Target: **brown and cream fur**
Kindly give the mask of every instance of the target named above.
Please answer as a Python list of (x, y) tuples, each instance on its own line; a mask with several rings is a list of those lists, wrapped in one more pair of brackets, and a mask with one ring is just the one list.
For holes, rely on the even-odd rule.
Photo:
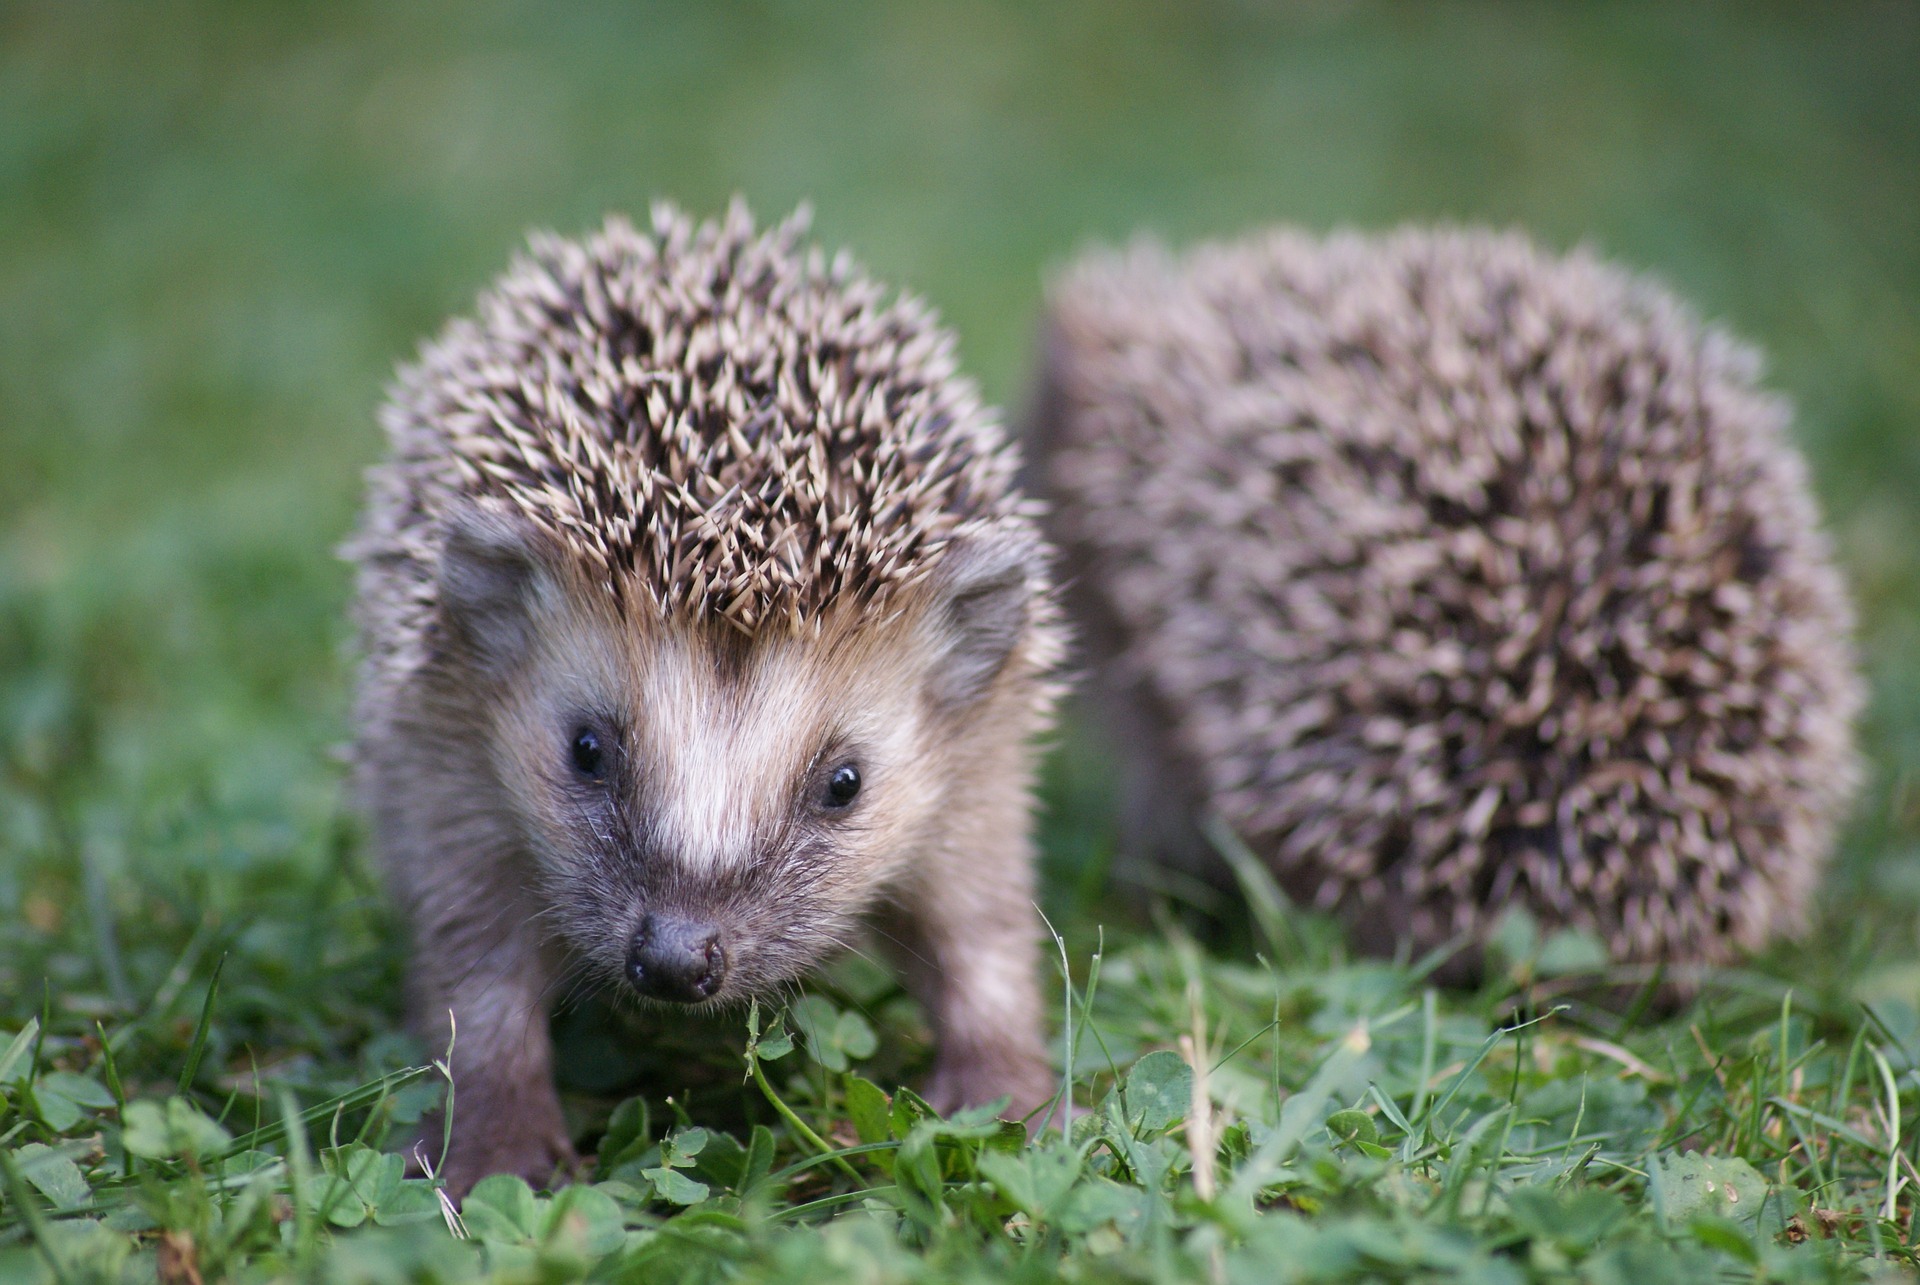
[[(493, 1171), (547, 1180), (574, 1154), (553, 1085), (546, 1005), (565, 978), (623, 986), (643, 923), (667, 915), (711, 926), (723, 970), (705, 1005), (735, 1004), (789, 982), (875, 925), (927, 1009), (938, 1047), (927, 1096), (942, 1109), (1008, 1097), (1016, 1117), (1043, 1102), (1050, 1082), (1041, 1037), (1029, 830), (1035, 737), (1049, 721), (1062, 642), (1032, 509), (1013, 490), (1013, 451), (953, 365), (951, 339), (911, 300), (889, 300), (847, 263), (806, 249), (798, 220), (759, 233), (737, 205), (724, 222), (699, 225), (661, 208), (648, 235), (616, 220), (584, 243), (543, 238), (481, 302), (478, 320), (454, 322), (402, 376), (385, 418), (394, 457), (372, 474), (368, 511), (356, 541), (365, 659), (359, 702), (358, 787), (412, 934), (413, 1020), (430, 1047), (454, 1041), (455, 1113), (446, 1177), (457, 1191)], [(857, 764), (858, 795), (845, 805), (824, 791), (842, 767)], [(589, 774), (568, 747), (589, 731), (597, 751)]]

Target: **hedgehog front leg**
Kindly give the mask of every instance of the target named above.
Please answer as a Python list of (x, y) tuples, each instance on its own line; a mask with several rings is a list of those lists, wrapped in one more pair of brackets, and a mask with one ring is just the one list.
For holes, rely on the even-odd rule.
[(483, 897), (468, 888), (462, 896), (415, 905), (412, 991), (415, 1026), (433, 1055), (441, 1057), (452, 1044), (452, 1141), (442, 1164), (443, 1121), (437, 1116), (424, 1126), (410, 1163), (419, 1169), (423, 1152), (456, 1195), (463, 1195), (481, 1178), (494, 1173), (515, 1173), (540, 1189), (577, 1161), (553, 1083), (546, 991), (553, 971), (518, 896)]
[(1039, 927), (1034, 907), (1031, 847), (1026, 835), (1026, 801), (1021, 796), (1005, 817), (978, 818), (932, 859), (897, 901), (897, 913), (886, 923), (907, 984), (924, 1007), (936, 1038), (936, 1060), (923, 1094), (942, 1113), (1007, 1097), (1009, 1118), (1025, 1118), (1045, 1104), (1055, 1089), (1042, 1035), (1042, 1006), (1037, 976)]

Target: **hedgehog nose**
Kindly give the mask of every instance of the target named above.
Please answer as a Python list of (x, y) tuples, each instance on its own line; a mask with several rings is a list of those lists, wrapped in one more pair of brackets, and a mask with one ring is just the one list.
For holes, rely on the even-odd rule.
[(716, 930), (709, 924), (672, 915), (648, 914), (642, 921), (631, 943), (627, 969), (630, 981), (641, 994), (660, 1000), (691, 1004), (710, 998), (721, 986), (726, 966), (726, 954)]

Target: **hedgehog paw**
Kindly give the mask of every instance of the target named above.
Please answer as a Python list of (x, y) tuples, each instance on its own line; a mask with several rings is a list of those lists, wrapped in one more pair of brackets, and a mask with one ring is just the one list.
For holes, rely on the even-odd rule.
[(1058, 1088), (1041, 1057), (1007, 1050), (981, 1050), (968, 1055), (940, 1055), (921, 1095), (944, 1116), (960, 1109), (1007, 1099), (1007, 1106), (1000, 1112), (1003, 1118), (1028, 1121), (1029, 1130), (1042, 1126), (1040, 1115)]
[(462, 1200), (478, 1181), (493, 1174), (509, 1174), (520, 1177), (536, 1190), (555, 1189), (572, 1181), (581, 1163), (568, 1138), (560, 1131), (513, 1130), (481, 1135), (456, 1133), (451, 1147), (441, 1164), (442, 1134), (437, 1125), (423, 1130), (408, 1153), (407, 1175), (414, 1178), (432, 1175), (442, 1180), (449, 1195)]

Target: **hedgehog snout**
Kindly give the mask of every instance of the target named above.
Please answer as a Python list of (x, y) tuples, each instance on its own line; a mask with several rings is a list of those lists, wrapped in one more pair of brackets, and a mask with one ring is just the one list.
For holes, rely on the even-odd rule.
[(641, 994), (653, 999), (693, 1005), (710, 998), (721, 988), (727, 969), (727, 953), (720, 931), (703, 919), (664, 913), (649, 913), (644, 917), (630, 944), (626, 970), (629, 981)]

